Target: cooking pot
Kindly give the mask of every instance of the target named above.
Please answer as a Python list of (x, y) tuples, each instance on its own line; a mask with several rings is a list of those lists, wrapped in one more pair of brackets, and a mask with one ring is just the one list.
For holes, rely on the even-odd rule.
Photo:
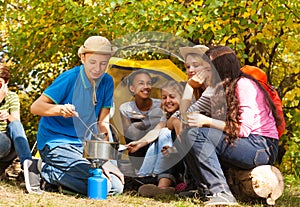
[[(93, 162), (97, 162), (97, 160), (117, 160), (118, 158), (119, 142), (119, 136), (118, 132), (114, 126), (109, 123), (103, 122), (104, 123), (95, 122), (87, 128), (86, 132), (85, 132), (83, 144), (84, 150), (83, 158), (84, 157)], [(105, 132), (101, 131), (99, 127), (97, 127), (101, 124), (106, 125), (108, 125), (110, 130), (107, 134), (106, 130)]]
[(111, 142), (103, 140), (86, 140), (84, 143), (84, 156), (85, 158), (93, 160), (93, 159), (112, 160), (117, 160), (118, 154), (119, 143), (117, 142)]

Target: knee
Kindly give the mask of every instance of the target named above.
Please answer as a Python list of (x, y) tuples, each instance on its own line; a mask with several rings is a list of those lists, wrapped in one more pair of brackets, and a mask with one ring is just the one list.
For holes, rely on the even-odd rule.
[(210, 140), (209, 136), (210, 132), (209, 130), (211, 129), (208, 128), (192, 128), (187, 131), (187, 135), (186, 135), (189, 140), (193, 142), (195, 142), (197, 140), (207, 141), (207, 140), (209, 141)]
[(159, 134), (159, 138), (158, 140), (162, 142), (162, 143), (170, 141), (168, 142), (172, 142), (171, 131), (169, 129), (165, 128), (164, 128), (162, 129), (161, 130)]
[(10, 122), (7, 127), (7, 131), (9, 132), (16, 131), (16, 129), (22, 129), (24, 131), (22, 123), (18, 120), (13, 120), (15, 121)]
[(182, 140), (187, 143), (194, 143), (197, 138), (198, 140), (199, 136), (199, 128), (192, 128), (188, 129), (184, 131), (183, 130), (182, 136)]
[(171, 132), (168, 128), (162, 128), (160, 131), (159, 136), (170, 136)]
[(14, 127), (22, 126), (22, 124), (19, 120), (15, 120), (11, 122), (7, 125), (9, 126)]

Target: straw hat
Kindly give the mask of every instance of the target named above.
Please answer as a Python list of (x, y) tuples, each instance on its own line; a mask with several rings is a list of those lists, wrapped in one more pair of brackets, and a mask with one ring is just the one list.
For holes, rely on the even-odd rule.
[(112, 55), (117, 51), (117, 47), (112, 47), (110, 42), (107, 38), (100, 36), (90, 36), (79, 49), (78, 52), (78, 56), (80, 57), (81, 55), (89, 52), (94, 53), (108, 55)]
[(195, 54), (199, 54), (201, 55), (205, 53), (209, 48), (203, 45), (196, 45), (192, 47), (181, 47), (180, 49), (180, 53), (183, 58), (186, 59), (187, 54), (193, 53)]

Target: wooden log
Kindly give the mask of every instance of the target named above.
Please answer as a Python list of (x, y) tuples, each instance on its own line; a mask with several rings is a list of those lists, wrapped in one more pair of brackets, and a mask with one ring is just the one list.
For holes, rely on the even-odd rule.
[(284, 189), (284, 182), (283, 177), (279, 169), (273, 166), (269, 165), (263, 165), (254, 168), (250, 170), (245, 170), (229, 169), (229, 170), (226, 176), (227, 177), (227, 181), (232, 190), (234, 194), (238, 194), (239, 198), (240, 197), (265, 198), (268, 205), (275, 205), (275, 200), (279, 198), (282, 194)]

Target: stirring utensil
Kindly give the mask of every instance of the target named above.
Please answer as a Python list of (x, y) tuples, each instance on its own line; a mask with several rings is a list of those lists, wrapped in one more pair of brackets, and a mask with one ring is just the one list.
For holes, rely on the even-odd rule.
[(75, 115), (82, 123), (87, 129), (88, 130), (89, 130), (91, 134), (95, 137), (96, 137), (96, 136), (85, 123), (79, 116), (78, 112), (75, 112)]

